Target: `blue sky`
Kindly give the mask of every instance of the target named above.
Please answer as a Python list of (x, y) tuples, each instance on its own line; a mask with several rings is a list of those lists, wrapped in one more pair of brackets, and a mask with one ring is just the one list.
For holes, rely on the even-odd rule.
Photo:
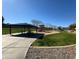
[(3, 22), (8, 23), (31, 23), (31, 19), (32, 20), (34, 19), (39, 20), (45, 23), (46, 24), (50, 24), (58, 26), (67, 26), (72, 23), (76, 22), (76, 1), (74, 0), (1, 0), (3, 1), (2, 4), (2, 10), (3, 8), (2, 13), (3, 17), (4, 15), (5, 21)]

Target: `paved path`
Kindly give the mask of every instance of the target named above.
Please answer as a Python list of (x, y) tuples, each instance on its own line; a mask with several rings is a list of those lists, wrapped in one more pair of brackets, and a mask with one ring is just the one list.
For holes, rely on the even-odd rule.
[[(2, 55), (3, 53), (2, 59), (25, 59), (26, 54), (29, 48), (32, 43), (33, 42), (37, 39), (31, 38), (15, 37), (11, 36), (8, 34), (6, 35), (1, 36), (3, 37), (2, 42)], [(56, 32), (54, 31), (50, 33), (44, 33), (45, 35), (58, 33), (60, 32)], [(16, 33), (16, 34), (20, 34), (18, 33)], [(15, 34), (15, 33), (14, 33), (14, 34)]]
[(13, 37), (9, 35), (3, 35), (2, 44), (3, 45), (2, 48), (2, 56), (3, 54), (2, 59), (25, 59), (25, 56), (27, 52), (29, 47), (32, 43), (33, 42), (37, 39), (30, 38), (26, 38), (18, 37)]
[(48, 33), (45, 33), (45, 35), (56, 34), (57, 33), (61, 33), (58, 31), (52, 31)]

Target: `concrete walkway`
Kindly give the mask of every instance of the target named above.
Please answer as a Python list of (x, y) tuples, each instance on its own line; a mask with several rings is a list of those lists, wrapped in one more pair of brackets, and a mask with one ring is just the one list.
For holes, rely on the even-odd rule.
[(48, 33), (45, 33), (45, 35), (56, 34), (57, 33), (61, 33), (58, 31), (52, 31)]
[[(30, 46), (36, 39), (34, 38), (29, 38), (19, 37), (15, 37), (11, 36), (8, 34), (6, 35), (2, 35), (3, 39), (2, 40), (2, 56), (3, 54), (2, 59), (25, 59), (26, 54)], [(49, 33), (45, 33), (43, 34), (47, 35), (51, 34), (60, 33), (56, 31), (52, 31)], [(21, 33), (16, 33), (16, 34), (20, 34)], [(15, 35), (15, 34), (14, 32), (13, 35)]]
[(2, 56), (3, 54), (2, 59), (25, 59), (25, 57), (29, 47), (32, 43), (33, 42), (37, 39), (29, 38), (17, 37), (13, 37), (9, 35), (3, 35), (2, 44), (3, 45), (2, 48)]

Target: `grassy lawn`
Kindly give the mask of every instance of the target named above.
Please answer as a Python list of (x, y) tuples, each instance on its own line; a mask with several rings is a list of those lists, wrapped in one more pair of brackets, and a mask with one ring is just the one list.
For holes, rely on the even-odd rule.
[[(15, 33), (20, 32), (24, 29), (20, 28), (12, 28), (12, 33)], [(2, 34), (9, 34), (9, 28), (2, 28)]]
[(45, 36), (43, 39), (39, 39), (35, 41), (32, 45), (33, 46), (61, 46), (75, 44), (76, 42), (76, 34), (65, 32), (60, 32), (62, 33), (53, 34)]
[[(11, 32), (14, 33), (23, 32), (24, 29), (22, 28), (12, 28), (12, 31)], [(2, 34), (9, 34), (9, 30), (10, 31), (9, 28), (2, 28)], [(35, 29), (31, 29), (31, 31), (35, 31)], [(27, 27), (26, 30), (27, 32)]]
[(9, 28), (2, 28), (2, 34), (8, 34), (9, 32)]

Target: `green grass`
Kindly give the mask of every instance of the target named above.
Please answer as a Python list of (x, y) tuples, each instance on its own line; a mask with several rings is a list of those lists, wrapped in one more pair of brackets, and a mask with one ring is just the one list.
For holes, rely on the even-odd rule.
[[(22, 32), (23, 29), (21, 28), (12, 28), (12, 33)], [(10, 32), (9, 28), (2, 28), (2, 34), (9, 34), (9, 30)]]
[[(12, 31), (11, 32), (14, 33), (23, 32), (24, 29), (22, 28), (12, 28)], [(9, 34), (9, 30), (10, 31), (9, 28), (2, 28), (2, 34)], [(31, 29), (31, 31), (35, 31), (35, 29)], [(27, 27), (26, 30), (27, 32)]]
[(32, 45), (33, 46), (62, 46), (74, 44), (76, 43), (76, 34), (64, 32), (60, 32), (62, 33), (48, 35), (43, 38), (44, 39), (39, 39), (35, 41)]
[(9, 32), (9, 28), (2, 28), (2, 34), (8, 34)]
[[(10, 28), (13, 30), (10, 32), (15, 33), (22, 32), (25, 30), (22, 28)], [(9, 30), (10, 31), (9, 28), (2, 28), (2, 34), (9, 34)], [(31, 29), (31, 31), (35, 31), (35, 29)], [(25, 31), (27, 31), (27, 27), (26, 30)]]

